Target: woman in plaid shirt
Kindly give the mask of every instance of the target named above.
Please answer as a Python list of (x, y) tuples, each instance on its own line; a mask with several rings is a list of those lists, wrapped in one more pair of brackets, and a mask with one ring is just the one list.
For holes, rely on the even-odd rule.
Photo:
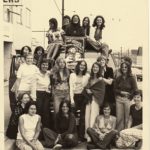
[(25, 93), (21, 95), (22, 96), (17, 99), (19, 99), (17, 104), (16, 104), (15, 108), (12, 113), (10, 118), (8, 127), (6, 132), (6, 136), (11, 139), (16, 139), (17, 134), (18, 130), (18, 122), (19, 118), (24, 112), (24, 110), (26, 103), (30, 101), (31, 99), (30, 95), (26, 93)]

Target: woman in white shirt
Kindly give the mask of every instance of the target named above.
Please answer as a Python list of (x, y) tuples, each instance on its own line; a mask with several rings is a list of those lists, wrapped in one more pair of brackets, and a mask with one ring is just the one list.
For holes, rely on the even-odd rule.
[(36, 75), (39, 71), (39, 69), (34, 65), (33, 64), (33, 56), (30, 52), (26, 57), (25, 61), (26, 61), (25, 63), (21, 64), (21, 65), (18, 70), (17, 75), (17, 80), (15, 84), (12, 88), (12, 91), (16, 93), (16, 98), (19, 94), (28, 93), (30, 94), (32, 99), (35, 100), (36, 100)]
[(81, 141), (85, 140), (84, 139), (85, 125), (85, 101), (84, 103), (82, 92), (84, 88), (87, 84), (90, 76), (87, 72), (87, 65), (86, 61), (82, 60), (83, 61), (79, 61), (77, 65), (76, 64), (75, 73), (70, 74), (69, 86), (70, 84), (70, 92), (71, 104), (74, 105), (75, 105), (75, 109), (76, 111), (80, 110), (80, 117), (79, 126), (78, 135)]
[(43, 146), (42, 145), (39, 141), (38, 139), (40, 131), (41, 118), (40, 116), (36, 114), (36, 102), (29, 102), (26, 104), (25, 111), (26, 114), (21, 115), (19, 119), (18, 132), (16, 141), (16, 145), (19, 149), (20, 150), (44, 150)]
[(42, 120), (41, 119), (43, 127), (45, 127), (49, 128), (50, 124), (50, 110), (49, 112), (50, 106), (50, 101), (52, 100), (51, 89), (50, 72), (49, 70), (48, 72), (48, 60), (44, 59), (43, 59), (39, 67), (41, 68), (39, 68), (40, 70), (38, 74), (37, 73), (36, 87), (37, 103), (37, 111), (39, 115), (40, 115)]

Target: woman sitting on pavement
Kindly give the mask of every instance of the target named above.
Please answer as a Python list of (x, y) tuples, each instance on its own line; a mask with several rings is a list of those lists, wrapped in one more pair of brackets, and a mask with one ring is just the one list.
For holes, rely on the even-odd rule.
[(36, 114), (36, 108), (37, 110), (36, 103), (37, 102), (28, 102), (26, 105), (25, 110), (25, 114), (21, 115), (19, 118), (18, 135), (17, 133), (16, 145), (19, 150), (44, 150), (43, 146), (42, 145), (39, 141), (38, 139), (39, 135), (41, 128), (40, 130), (41, 122), (41, 118), (40, 116)]
[(139, 149), (141, 148), (142, 138), (142, 128), (143, 130), (142, 123), (143, 125), (142, 116), (142, 91), (140, 90), (136, 90), (133, 94), (133, 99), (135, 103), (136, 104), (131, 105), (130, 110), (130, 114), (129, 118), (128, 125), (127, 129), (125, 129), (121, 131), (120, 132), (120, 136), (116, 142), (117, 147), (120, 148), (129, 148), (133, 147)]
[(12, 113), (10, 118), (8, 127), (6, 132), (6, 136), (11, 139), (16, 139), (18, 130), (18, 126), (19, 118), (24, 112), (25, 106), (27, 102), (31, 101), (31, 98), (29, 94), (25, 93), (19, 97), (17, 103), (17, 104), (14, 109)]
[(115, 117), (111, 115), (110, 116), (111, 110), (110, 105), (105, 103), (103, 107), (103, 115), (98, 115), (96, 119), (93, 127), (92, 128), (88, 128), (87, 131), (88, 134), (91, 138), (92, 142), (88, 143), (87, 146), (88, 149), (95, 148), (105, 149), (109, 148), (110, 145), (116, 135), (117, 131), (115, 130), (116, 126), (116, 117)]
[(43, 129), (43, 133), (45, 141), (43, 143), (44, 146), (47, 147), (53, 147), (53, 149), (57, 149), (62, 147), (65, 148), (70, 148), (76, 146), (78, 142), (77, 137), (76, 128), (76, 124), (75, 117), (71, 111), (71, 105), (69, 101), (64, 100), (60, 102), (59, 111), (56, 116), (55, 125), (55, 131), (49, 130), (51, 129), (45, 128)]

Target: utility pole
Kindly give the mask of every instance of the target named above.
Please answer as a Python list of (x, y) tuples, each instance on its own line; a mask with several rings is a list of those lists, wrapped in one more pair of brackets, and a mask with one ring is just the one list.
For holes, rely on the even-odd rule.
[(63, 27), (63, 23), (64, 11), (64, 0), (62, 0), (62, 25)]

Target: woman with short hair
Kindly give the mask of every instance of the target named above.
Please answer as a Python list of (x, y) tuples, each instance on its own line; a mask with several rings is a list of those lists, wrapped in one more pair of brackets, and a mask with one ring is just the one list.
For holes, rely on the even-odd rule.
[(43, 59), (40, 64), (39, 68), (39, 72), (36, 77), (36, 91), (37, 101), (36, 99), (37, 103), (37, 113), (41, 116), (41, 120), (43, 127), (50, 127), (51, 118), (50, 117), (50, 101), (52, 101), (52, 93), (51, 80), (50, 75), (51, 77), (51, 71), (48, 71), (48, 61), (47, 59)]
[(36, 75), (39, 71), (39, 70), (33, 63), (33, 55), (30, 53), (26, 56), (25, 63), (20, 66), (17, 73), (17, 78), (16, 82), (12, 88), (12, 91), (16, 93), (16, 98), (19, 94), (28, 93), (29, 93), (34, 101), (36, 100)]

